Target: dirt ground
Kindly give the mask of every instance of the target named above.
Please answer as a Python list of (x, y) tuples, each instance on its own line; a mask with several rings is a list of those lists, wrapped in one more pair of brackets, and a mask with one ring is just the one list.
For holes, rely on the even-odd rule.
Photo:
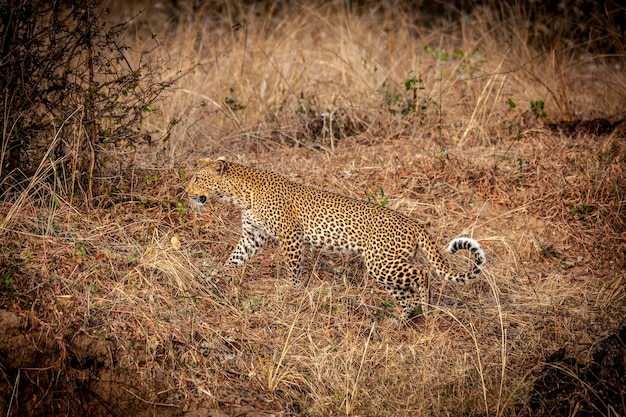
[[(93, 334), (77, 329), (69, 329), (63, 334), (56, 334), (28, 320), (28, 314), (21, 316), (8, 310), (0, 310), (0, 366), (3, 376), (0, 386), (0, 391), (6, 393), (0, 399), (0, 407), (4, 415), (57, 416), (170, 416), (176, 415), (217, 417), (234, 416), (258, 417), (276, 415), (277, 413), (258, 411), (258, 407), (234, 404), (224, 404), (220, 411), (202, 403), (182, 408), (164, 404), (159, 406), (158, 401), (145, 401), (141, 381), (120, 366), (116, 351), (119, 347), (95, 330)], [(163, 393), (160, 397), (167, 400), (167, 394)]]

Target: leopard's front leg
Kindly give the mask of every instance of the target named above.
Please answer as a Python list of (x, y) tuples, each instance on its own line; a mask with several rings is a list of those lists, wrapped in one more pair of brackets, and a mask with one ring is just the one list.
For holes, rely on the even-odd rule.
[(244, 263), (255, 255), (265, 244), (270, 236), (271, 236), (267, 229), (256, 221), (253, 216), (246, 212), (242, 212), (242, 235), (237, 245), (223, 266), (230, 267), (241, 267)]
[(303, 252), (303, 232), (298, 228), (289, 229), (285, 228), (279, 236), (279, 244), (281, 248), (288, 276), (292, 283), (298, 287), (302, 286), (300, 280), (302, 274)]

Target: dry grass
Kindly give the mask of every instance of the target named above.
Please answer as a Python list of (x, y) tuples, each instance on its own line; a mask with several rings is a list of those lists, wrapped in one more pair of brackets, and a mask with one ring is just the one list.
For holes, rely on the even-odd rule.
[[(224, 408), (247, 405), (262, 411), (288, 415), (521, 415), (538, 368), (547, 355), (563, 345), (584, 361), (594, 341), (614, 330), (626, 314), (624, 201), (626, 150), (624, 125), (600, 136), (583, 129), (558, 129), (561, 119), (624, 118), (626, 77), (609, 62), (576, 56), (566, 49), (543, 55), (529, 47), (519, 21), (498, 22), (487, 10), (476, 12), (452, 28), (445, 21), (429, 29), (392, 10), (347, 12), (338, 7), (297, 6), (270, 16), (267, 5), (230, 6), (173, 21), (167, 12), (153, 4), (137, 21), (137, 49), (147, 46), (146, 33), (156, 32), (165, 58), (164, 77), (202, 61), (147, 120), (147, 129), (166, 132), (171, 120), (177, 119), (171, 139), (137, 150), (128, 188), (111, 190), (110, 205), (88, 211), (65, 199), (62, 185), (42, 181), (55, 162), (45, 157), (40, 173), (16, 200), (5, 196), (0, 209), (2, 308), (18, 311), (53, 334), (83, 332), (108, 342), (117, 368), (135, 384), (126, 390), (150, 403), (187, 407)], [(281, 173), (297, 181), (361, 198), (383, 189), (391, 207), (423, 222), (441, 247), (458, 235), (472, 236), (483, 244), (489, 261), (483, 276), (470, 286), (455, 288), (435, 280), (429, 317), (401, 330), (384, 318), (395, 311), (386, 305), (390, 298), (367, 278), (359, 260), (313, 253), (306, 263), (306, 287), (294, 289), (283, 279), (281, 253), (272, 244), (241, 270), (224, 270), (221, 265), (238, 238), (238, 212), (228, 204), (212, 201), (207, 212), (197, 215), (180, 203), (184, 183), (201, 158), (219, 156)], [(545, 100), (546, 122), (534, 117), (527, 107), (529, 100)], [(457, 255), (451, 261), (456, 268), (466, 268), (469, 260)], [(415, 80), (415, 97), (404, 82)], [(117, 8), (120, 19), (135, 12)], [(228, 29), (245, 20), (242, 30)], [(403, 108), (416, 105), (401, 118)]]

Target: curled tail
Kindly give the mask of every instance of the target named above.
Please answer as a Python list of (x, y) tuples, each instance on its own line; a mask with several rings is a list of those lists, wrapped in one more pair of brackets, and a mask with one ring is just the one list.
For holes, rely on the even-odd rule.
[(444, 277), (448, 280), (458, 283), (466, 284), (471, 280), (477, 277), (483, 269), (486, 263), (486, 257), (484, 252), (479, 243), (473, 239), (469, 238), (462, 237), (452, 240), (449, 244), (447, 250), (451, 255), (462, 249), (469, 250), (473, 255), (475, 263), (474, 267), (469, 271), (465, 273), (445, 273)]

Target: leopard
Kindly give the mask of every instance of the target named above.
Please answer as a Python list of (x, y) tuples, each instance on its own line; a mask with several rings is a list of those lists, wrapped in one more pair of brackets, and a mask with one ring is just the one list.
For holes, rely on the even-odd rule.
[[(405, 321), (413, 317), (419, 308), (425, 314), (429, 296), (429, 277), (431, 272), (453, 283), (466, 284), (480, 275), (486, 264), (485, 252), (476, 240), (466, 237), (457, 237), (448, 244), (447, 250), (451, 255), (460, 250), (468, 250), (473, 256), (473, 266), (464, 272), (455, 272), (444, 259), (424, 226), (417, 221), (399, 212), (372, 201), (348, 197), (337, 193), (297, 183), (277, 173), (257, 169), (229, 161), (222, 157), (211, 161), (193, 175), (185, 189), (190, 205), (200, 210), (212, 195), (237, 206), (241, 213), (241, 237), (223, 266), (238, 268), (258, 253), (270, 239), (277, 239), (283, 258), (287, 277), (296, 285), (301, 286), (304, 247), (308, 245), (323, 251), (355, 253), (362, 257), (368, 275), (390, 294), (401, 310), (399, 319)], [(431, 268), (419, 269), (414, 262), (420, 247)]]

